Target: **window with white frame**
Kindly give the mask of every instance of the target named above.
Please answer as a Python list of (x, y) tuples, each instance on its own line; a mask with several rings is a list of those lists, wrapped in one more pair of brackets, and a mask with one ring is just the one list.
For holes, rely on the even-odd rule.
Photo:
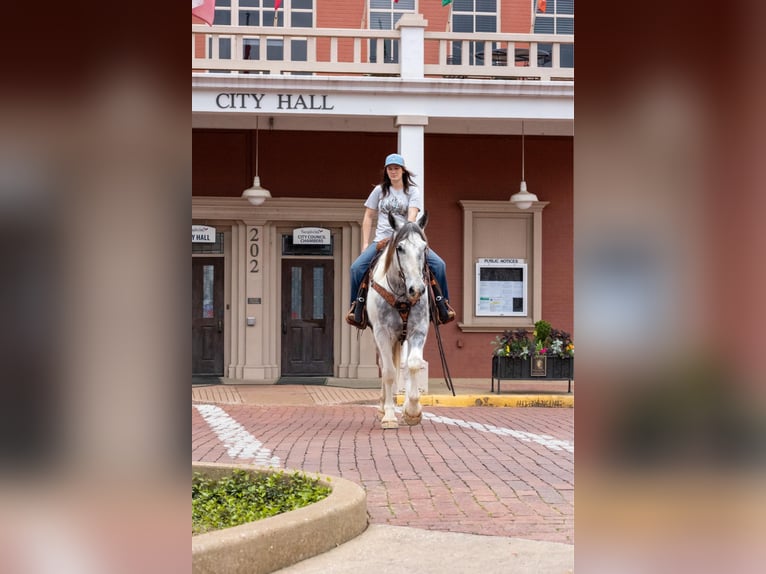
[[(532, 0), (532, 8), (534, 16), (533, 33), (550, 34), (561, 34), (574, 35), (574, 0), (546, 0), (545, 13), (537, 11), (537, 0)], [(566, 68), (574, 68), (574, 45), (560, 45), (560, 66)], [(552, 46), (548, 44), (539, 44), (538, 49), (551, 53)]]
[[(275, 15), (274, 0), (216, 0), (214, 25), (233, 25), (243, 27), (279, 27), (310, 28), (314, 27), (314, 8), (315, 0), (283, 0)], [(298, 38), (290, 39), (291, 61), (307, 61), (307, 40)], [(266, 52), (266, 60), (284, 60), (284, 45), (282, 39), (267, 39)], [(260, 40), (256, 38), (245, 38), (242, 44), (242, 59), (260, 59)], [(231, 49), (232, 43), (230, 38), (218, 38), (219, 59), (231, 59)]]
[[(401, 17), (405, 13), (416, 11), (416, 0), (369, 0), (368, 29), (373, 30), (393, 30)], [(395, 40), (387, 39), (383, 41), (383, 58), (385, 63), (395, 63), (399, 61), (399, 43)], [(377, 62), (378, 58), (377, 52), (378, 40), (372, 39), (370, 43), (370, 62)]]
[[(213, 25), (231, 25), (231, 0), (216, 0)], [(218, 53), (217, 55), (218, 59), (231, 59), (231, 49), (232, 43), (231, 38), (217, 38), (217, 45)], [(214, 56), (213, 44), (214, 40), (212, 37), (208, 37), (208, 54)]]
[[(497, 32), (498, 12), (498, 0), (453, 0), (452, 7), (452, 31), (460, 33), (480, 33), (484, 32), (491, 33)], [(498, 47), (492, 42), (486, 47), (484, 42), (474, 42), (468, 43), (468, 51), (465, 55), (462, 42), (454, 42), (449, 62), (456, 64), (483, 64), (484, 52), (490, 53)]]
[(310, 28), (314, 26), (314, 0), (283, 0), (275, 18), (274, 0), (227, 0), (237, 5), (238, 19), (238, 25), (243, 26), (305, 27)]

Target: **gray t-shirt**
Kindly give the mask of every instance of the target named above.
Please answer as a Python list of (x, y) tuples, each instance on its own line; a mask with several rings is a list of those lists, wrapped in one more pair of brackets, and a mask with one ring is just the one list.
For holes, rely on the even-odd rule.
[(407, 220), (407, 212), (410, 207), (417, 207), (421, 213), (423, 209), (422, 195), (418, 187), (410, 186), (409, 193), (405, 194), (403, 190), (399, 191), (389, 187), (389, 193), (382, 199), (382, 189), (380, 185), (377, 185), (370, 194), (364, 205), (368, 208), (378, 211), (377, 224), (374, 239), (375, 242), (391, 237), (394, 231), (389, 224), (388, 219), (388, 214), (392, 213), (397, 217), (405, 221)]

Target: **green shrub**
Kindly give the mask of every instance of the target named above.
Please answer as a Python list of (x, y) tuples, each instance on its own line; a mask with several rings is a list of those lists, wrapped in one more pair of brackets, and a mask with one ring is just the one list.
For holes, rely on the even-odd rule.
[(274, 473), (253, 473), (235, 468), (230, 475), (216, 480), (204, 477), (199, 473), (194, 473), (192, 484), (192, 535), (230, 527), (272, 516), (302, 507), (326, 498), (332, 490), (322, 485), (317, 479), (310, 478), (301, 473), (287, 474), (282, 471)]
[(541, 343), (544, 345), (547, 343), (550, 337), (552, 328), (550, 323), (544, 320), (540, 320), (535, 323), (534, 328), (533, 335), (536, 343)]

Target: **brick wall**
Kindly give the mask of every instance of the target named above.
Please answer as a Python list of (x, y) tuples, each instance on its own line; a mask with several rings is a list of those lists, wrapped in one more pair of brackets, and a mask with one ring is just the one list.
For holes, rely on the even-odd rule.
[[(506, 201), (518, 188), (521, 177), (521, 136), (427, 135), (425, 139), (425, 167), (428, 177), (424, 192), (430, 221), (427, 232), (431, 245), (447, 263), (451, 300), (461, 318), (462, 314), (462, 211), (457, 201), (462, 199)], [(262, 183), (276, 197), (308, 197), (359, 198), (360, 207), (373, 186), (380, 181), (384, 157), (397, 149), (396, 134), (332, 132), (297, 132), (260, 130), (259, 173)], [(525, 136), (525, 176), (530, 190), (542, 200), (550, 202), (543, 213), (543, 282), (542, 303), (543, 317), (556, 328), (573, 332), (573, 138)], [(255, 163), (254, 137), (248, 145), (248, 131), (193, 130), (193, 195), (238, 197), (250, 183)], [(455, 322), (440, 328), (452, 377), (489, 377), (492, 333), (462, 333)], [(430, 336), (426, 351), (432, 377), (443, 376), (435, 338)]]

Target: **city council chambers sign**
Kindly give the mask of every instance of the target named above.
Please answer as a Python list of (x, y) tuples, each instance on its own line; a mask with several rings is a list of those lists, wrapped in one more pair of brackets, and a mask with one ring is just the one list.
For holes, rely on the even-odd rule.
[(329, 229), (314, 227), (302, 227), (293, 230), (293, 245), (330, 245), (331, 241), (331, 234)]

